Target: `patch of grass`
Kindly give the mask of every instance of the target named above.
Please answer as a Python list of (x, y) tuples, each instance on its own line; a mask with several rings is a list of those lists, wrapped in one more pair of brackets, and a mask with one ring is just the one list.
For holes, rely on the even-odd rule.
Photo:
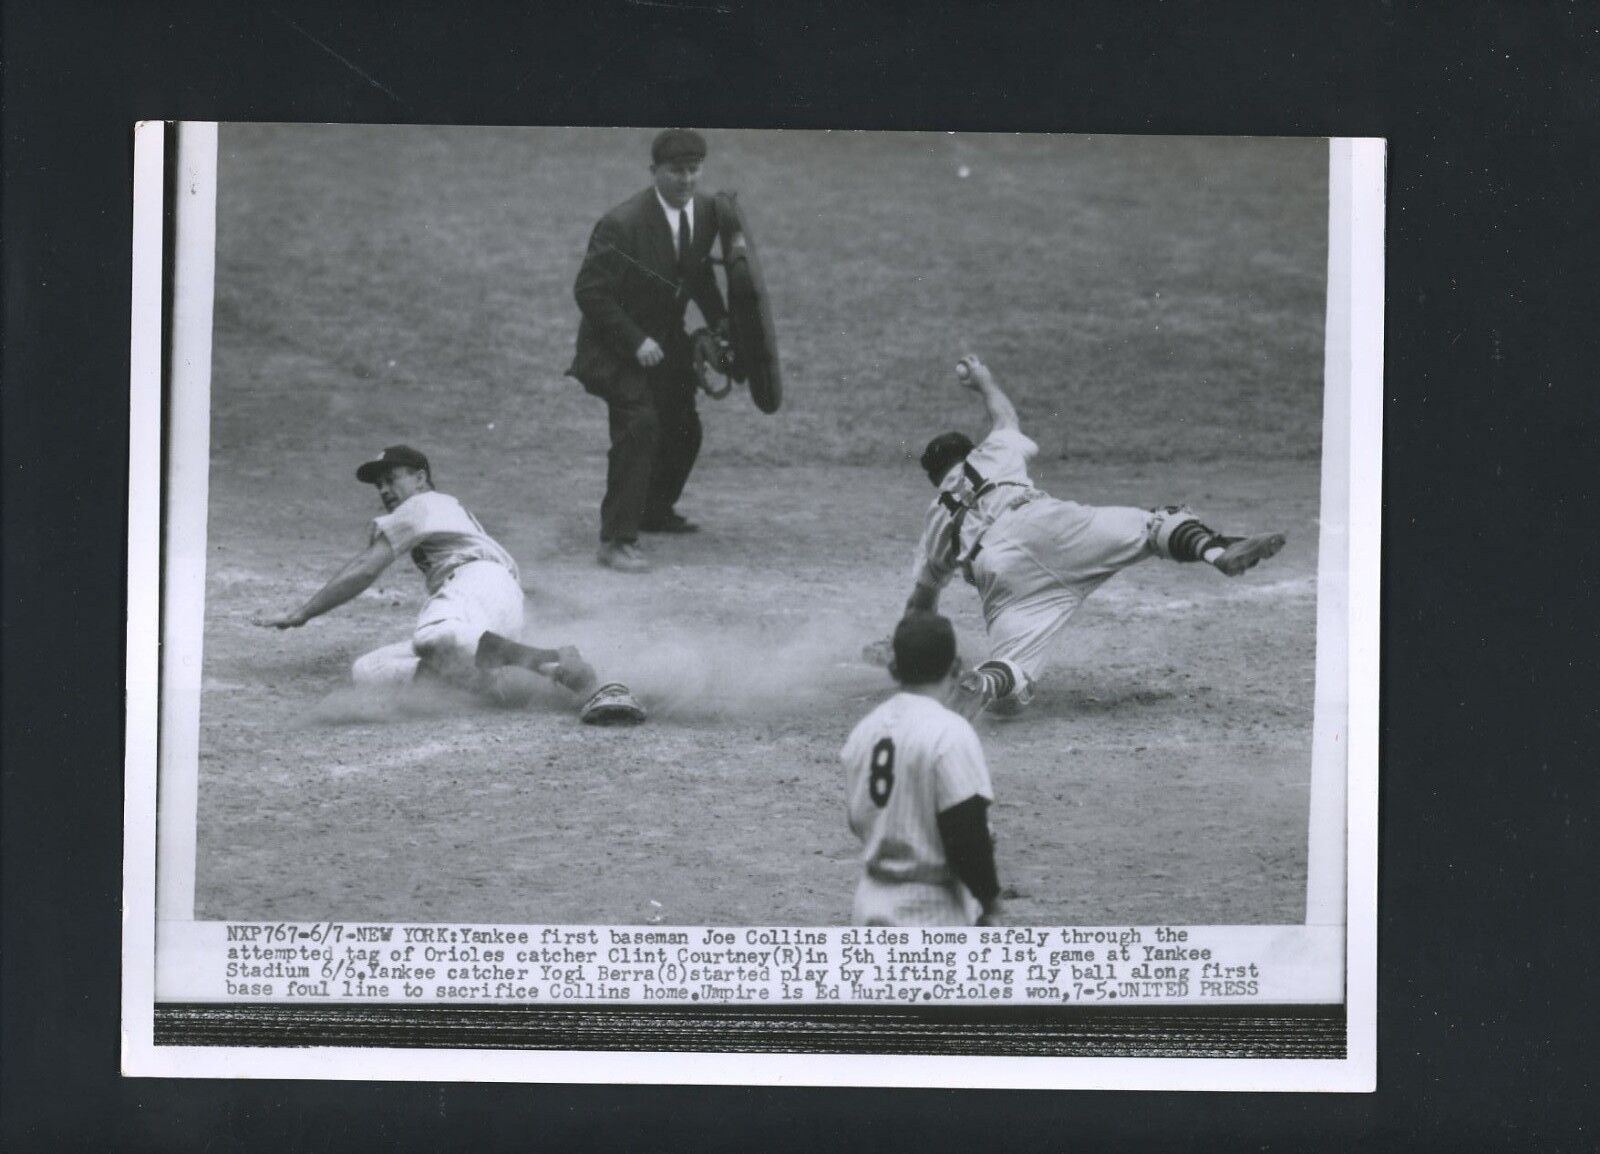
[[(978, 424), (970, 399), (953, 386), (949, 367), (966, 350), (982, 354), (1013, 394), (1044, 451), (1086, 462), (1315, 457), (1319, 443), (1325, 237), (1325, 146), (1321, 141), (786, 132), (715, 132), (702, 187), (739, 189), (760, 243), (777, 314), (788, 398), (781, 414), (766, 418), (740, 397), (702, 405), (709, 428), (706, 461), (887, 464), (943, 428)], [(564, 375), (579, 319), (569, 291), (594, 219), (645, 183), (648, 132), (227, 125), (223, 130), (219, 216), (215, 450), (224, 458), (247, 443), (324, 450), (342, 460), (359, 447), (405, 438), (471, 456), (490, 451), (602, 454), (605, 408)]]

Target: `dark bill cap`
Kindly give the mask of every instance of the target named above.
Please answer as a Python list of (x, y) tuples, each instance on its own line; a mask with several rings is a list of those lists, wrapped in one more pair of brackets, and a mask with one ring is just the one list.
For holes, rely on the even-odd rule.
[(927, 445), (920, 459), (920, 463), (933, 485), (938, 486), (952, 466), (964, 460), (974, 450), (974, 443), (965, 434), (958, 432), (949, 432), (934, 438)]
[(420, 451), (405, 445), (394, 445), (384, 449), (376, 459), (365, 462), (355, 471), (358, 481), (369, 484), (377, 482), (386, 470), (397, 467), (408, 467), (428, 472), (431, 477), (431, 468), (427, 459)]
[(914, 612), (904, 617), (898, 624), (893, 635), (894, 675), (902, 684), (913, 685), (928, 684), (942, 681), (950, 672), (957, 656), (957, 646), (953, 627), (948, 618), (934, 612)]
[(670, 128), (662, 131), (655, 137), (651, 149), (652, 164), (659, 164), (690, 160), (703, 161), (708, 151), (706, 141), (700, 133), (692, 129)]

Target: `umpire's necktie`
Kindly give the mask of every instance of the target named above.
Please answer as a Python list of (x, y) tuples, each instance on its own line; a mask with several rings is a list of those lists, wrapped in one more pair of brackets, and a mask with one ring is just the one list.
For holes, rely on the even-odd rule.
[(679, 209), (678, 248), (678, 262), (681, 267), (688, 269), (690, 248), (692, 241), (690, 219), (686, 208)]

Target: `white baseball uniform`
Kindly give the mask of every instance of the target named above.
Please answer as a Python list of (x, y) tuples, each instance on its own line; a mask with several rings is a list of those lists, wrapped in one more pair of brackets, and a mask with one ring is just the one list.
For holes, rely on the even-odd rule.
[(407, 552), (423, 575), (430, 594), (420, 610), (411, 640), (388, 645), (360, 657), (353, 666), (352, 678), (360, 684), (401, 684), (410, 682), (425, 659), (445, 677), (470, 676), (479, 639), (486, 630), (516, 639), (524, 623), (524, 599), (517, 565), (509, 553), (488, 535), (475, 516), (453, 497), (433, 491), (415, 493), (392, 512), (374, 519), (373, 533), (385, 537), (397, 556)]
[(840, 755), (846, 771), (849, 825), (863, 843), (863, 876), (856, 892), (852, 920), (857, 925), (973, 925), (982, 911), (980, 904), (950, 868), (938, 826), (938, 814), (975, 796), (993, 800), (989, 773), (977, 735), (967, 721), (932, 698), (902, 691), (873, 710), (851, 733)]
[(1018, 692), (1023, 695), (1044, 667), (1051, 645), (1086, 597), (1117, 572), (1156, 554), (1154, 535), (1159, 513), (1128, 507), (1096, 507), (1055, 499), (1033, 486), (1026, 465), (1039, 451), (1036, 443), (1016, 429), (995, 430), (946, 475), (928, 512), (912, 573), (916, 584), (939, 591), (959, 569), (980, 594), (992, 659), (1008, 662), (1018, 674)]

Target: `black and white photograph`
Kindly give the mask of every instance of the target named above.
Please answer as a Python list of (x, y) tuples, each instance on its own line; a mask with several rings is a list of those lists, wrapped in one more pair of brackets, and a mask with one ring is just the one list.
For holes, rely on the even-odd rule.
[[(749, 1000), (948, 1002), (944, 1007), (1338, 1006), (1331, 1043), (1304, 1056), (1346, 1062), (1349, 936), (1369, 965), (1371, 920), (1376, 696), (1350, 690), (1376, 647), (1376, 350), (1381, 348), (1382, 143), (1323, 139), (901, 132), (188, 123), (141, 125), (152, 246), (135, 300), (135, 432), (141, 367), (155, 381), (154, 451), (132, 463), (160, 545), (129, 568), (160, 587), (160, 758), (129, 794), (130, 897), (153, 908), (156, 1003), (586, 1006), (611, 1002), (749, 1010)], [(130, 608), (130, 663), (159, 660), (137, 612)]]
[(1600, 5), (1530, 5), (855, 4), (621, 0), (585, 5), (11, 1), (0, 16), (1, 715), (0, 1148), (10, 1150), (936, 1150), (1589, 1151), (1596, 1126), (1587, 1002), (1599, 946), (1584, 896), (1596, 849), (1593, 466), (1600, 449), (1593, 156)]

